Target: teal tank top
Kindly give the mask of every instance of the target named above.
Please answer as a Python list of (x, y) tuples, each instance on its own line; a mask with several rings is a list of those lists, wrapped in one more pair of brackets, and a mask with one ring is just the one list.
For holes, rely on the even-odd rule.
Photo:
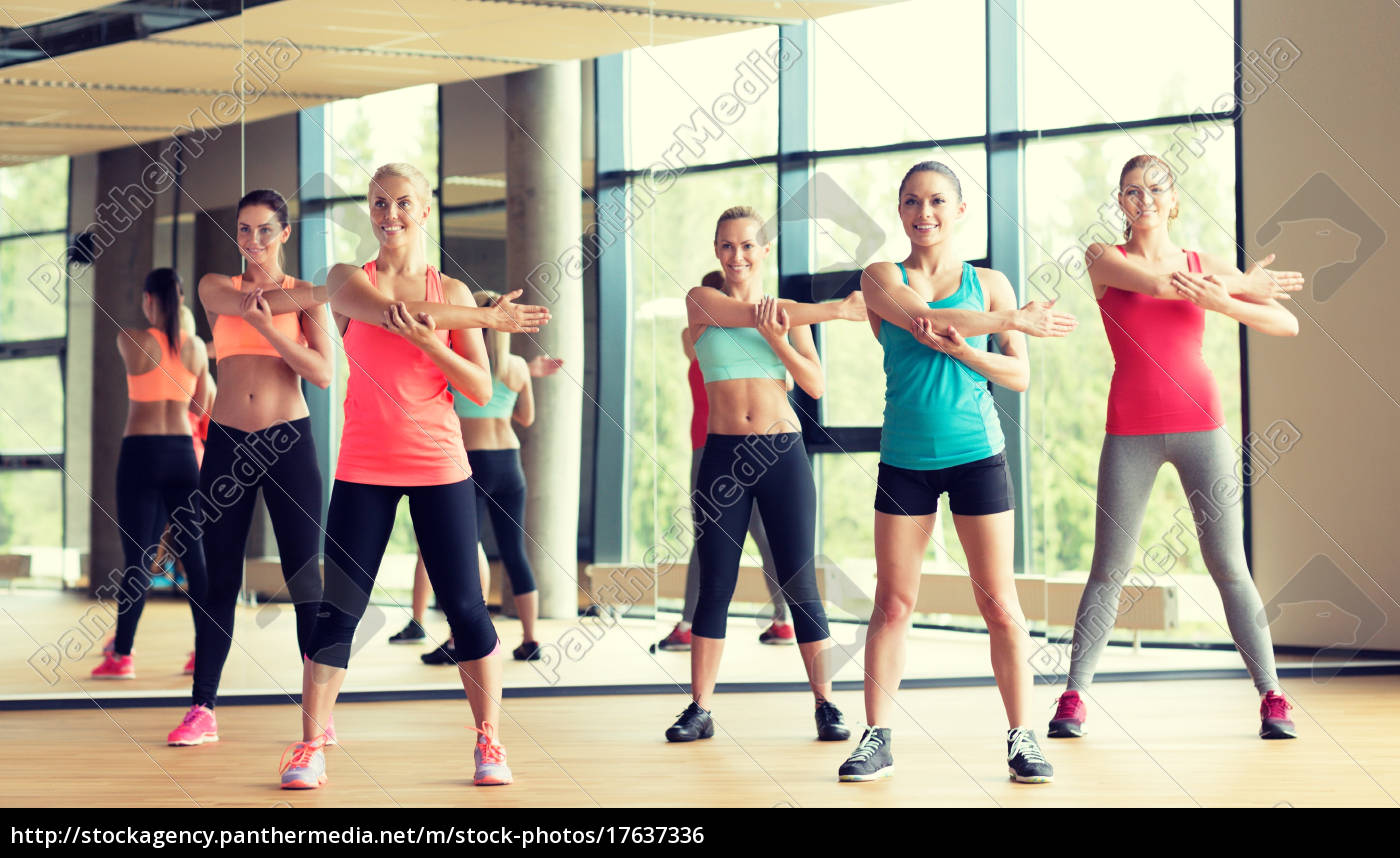
[[(887, 383), (884, 422), (881, 438), (881, 461), (892, 466), (914, 470), (936, 470), (991, 457), (1004, 449), (1004, 438), (986, 378), (959, 361), (919, 343), (909, 331), (882, 320), (878, 336), (884, 351), (883, 364)], [(931, 308), (985, 310), (983, 291), (974, 268), (965, 261), (959, 286), (952, 296), (927, 304)], [(987, 334), (965, 338), (972, 348), (986, 349)], [(909, 279), (902, 263), (898, 265), (906, 286)]]
[(510, 389), (498, 378), (493, 377), (493, 390), (492, 397), (485, 406), (478, 406), (467, 397), (449, 385), (453, 398), (454, 409), (458, 416), (464, 418), (510, 418), (518, 397), (518, 393)]
[(786, 379), (786, 368), (758, 330), (752, 327), (734, 328), (707, 326), (693, 346), (705, 382), (752, 378)]

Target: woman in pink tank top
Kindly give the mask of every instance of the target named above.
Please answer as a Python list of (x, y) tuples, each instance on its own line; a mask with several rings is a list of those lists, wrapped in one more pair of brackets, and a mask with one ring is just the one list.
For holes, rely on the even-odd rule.
[(480, 404), (491, 398), (492, 382), (480, 328), (533, 332), (549, 318), (544, 308), (512, 305), (513, 292), (493, 307), (479, 308), (462, 282), (443, 276), (425, 262), (426, 225), (432, 198), (424, 175), (409, 164), (381, 165), (369, 185), (369, 214), (380, 248), (377, 258), (361, 266), (336, 265), (329, 274), (327, 288), (350, 365), (339, 459), (326, 522), (323, 604), (311, 637), (303, 683), (303, 740), (290, 747), (282, 763), (282, 788), (315, 788), (326, 781), (324, 752), (333, 706), (345, 676), (355, 630), (367, 606), (400, 499), (407, 495), (416, 534), (430, 579), (455, 637), (462, 682), (474, 717), (476, 785), (511, 783), (505, 752), (495, 734), (501, 688), (499, 641), (484, 602), (477, 567), (476, 499), (448, 384)]
[(1106, 434), (1099, 466), (1094, 556), (1076, 618), (1067, 691), (1061, 695), (1047, 734), (1054, 739), (1083, 736), (1086, 707), (1083, 699), (1118, 612), (1122, 582), (1137, 556), (1142, 521), (1157, 472), (1167, 462), (1176, 467), (1196, 521), (1203, 559), (1220, 591), (1230, 633), (1261, 696), (1261, 738), (1292, 738), (1297, 735), (1278, 681), (1268, 628), (1257, 623), (1263, 607), (1245, 561), (1239, 486), (1234, 474), (1234, 442), (1225, 427), (1217, 382), (1202, 358), (1202, 339), (1207, 312), (1219, 313), (1264, 334), (1293, 337), (1298, 331), (1297, 319), (1278, 302), (1303, 286), (1301, 273), (1266, 270), (1270, 255), (1242, 273), (1226, 260), (1174, 246), (1168, 232), (1179, 206), (1175, 180), (1166, 162), (1145, 154), (1129, 160), (1121, 172), (1118, 200), (1128, 224), (1123, 245), (1092, 244), (1087, 250), (1087, 264), (1116, 364), (1108, 397)]

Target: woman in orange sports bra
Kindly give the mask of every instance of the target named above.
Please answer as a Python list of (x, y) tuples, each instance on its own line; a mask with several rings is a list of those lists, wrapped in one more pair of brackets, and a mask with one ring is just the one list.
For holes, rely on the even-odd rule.
[[(237, 208), (236, 240), (246, 268), (242, 275), (206, 274), (199, 283), (200, 299), (212, 325), (221, 391), (212, 411), (199, 483), (204, 504), (218, 506), (218, 515), (209, 515), (203, 534), (208, 577), (194, 592), (199, 593), (192, 705), (168, 739), (170, 745), (191, 746), (219, 739), (214, 711), (221, 673), (230, 650), (237, 596), (242, 584), (246, 543), (259, 491), (268, 510), (289, 595), (294, 603), (299, 660), (305, 652), (321, 598), (320, 563), (322, 482), (302, 380), (324, 388), (332, 381), (332, 343), (324, 299), (310, 284), (283, 273), (282, 247), (291, 234), (286, 203), (278, 192), (261, 188), (244, 195)], [(271, 297), (276, 292), (295, 303), (290, 312), (274, 312)]]
[(126, 568), (120, 573), (116, 631), (110, 650), (91, 675), (95, 679), (134, 679), (132, 647), (151, 577), (150, 571), (168, 517), (172, 524), (170, 547), (192, 581), (204, 580), (204, 559), (198, 536), (199, 519), (198, 472), (187, 414), (192, 400), (202, 399), (207, 357), (203, 342), (180, 333), (179, 314), (183, 293), (178, 275), (171, 268), (154, 269), (145, 280), (141, 309), (150, 327), (121, 329), (117, 337), (117, 347), (125, 367), (130, 404), (117, 469), (117, 516)]
[(432, 193), (422, 173), (408, 164), (383, 164), (367, 187), (371, 227), (380, 244), (377, 258), (361, 266), (340, 264), (331, 269), (327, 285), (350, 367), (336, 475), (326, 520), (323, 604), (311, 636), (303, 682), (302, 741), (289, 746), (281, 766), (282, 788), (316, 788), (326, 782), (325, 731), (345, 675), (355, 630), (366, 608), (401, 499), (407, 495), (414, 528), (430, 579), (453, 632), (459, 655), (459, 674), (474, 717), (476, 785), (498, 785), (512, 782), (504, 751), (495, 733), (501, 690), (500, 643), (482, 596), (476, 557), (477, 529), (474, 489), (449, 384), (480, 404), (491, 398), (492, 383), (480, 327), (509, 331), (534, 330), (549, 317), (545, 308), (513, 306), (514, 292), (490, 308), (478, 308), (464, 285), (427, 265), (425, 248)]

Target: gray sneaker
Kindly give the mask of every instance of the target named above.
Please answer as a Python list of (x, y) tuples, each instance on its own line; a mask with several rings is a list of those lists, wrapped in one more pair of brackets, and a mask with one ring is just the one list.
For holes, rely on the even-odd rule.
[(839, 781), (844, 782), (865, 782), (892, 776), (894, 772), (891, 747), (891, 728), (876, 728), (867, 728), (858, 746), (839, 769)]
[(1020, 783), (1035, 784), (1052, 782), (1054, 778), (1054, 770), (1045, 758), (1039, 746), (1033, 731), (1027, 728), (1016, 728), (1008, 733), (1008, 765), (1010, 773), (1014, 780)]
[(325, 784), (327, 780), (324, 749), (325, 735), (311, 742), (296, 742), (285, 751), (280, 765), (281, 779), (281, 789), (315, 789)]
[(475, 746), (474, 755), (475, 766), (474, 785), (484, 786), (497, 785), (507, 785), (513, 783), (513, 776), (507, 764), (505, 748), (496, 740), (494, 725), (484, 721), (481, 729), (473, 728), (479, 735)]

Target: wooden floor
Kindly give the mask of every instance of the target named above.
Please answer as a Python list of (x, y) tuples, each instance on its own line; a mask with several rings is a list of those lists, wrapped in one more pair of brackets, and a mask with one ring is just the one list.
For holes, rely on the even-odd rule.
[[(91, 680), (88, 673), (99, 663), (101, 645), (111, 630), (111, 614), (89, 599), (70, 593), (24, 591), (0, 596), (0, 650), (21, 656), (0, 661), (0, 700), (62, 698), (167, 696), (188, 694), (191, 680), (180, 672), (193, 643), (188, 605), (170, 598), (151, 598), (144, 612), (134, 651), (137, 679), (128, 681)], [(597, 620), (542, 620), (538, 637), (553, 646), (546, 661), (528, 664), (506, 659), (504, 681), (507, 689), (613, 684), (675, 686), (689, 681), (689, 656), (683, 653), (649, 653), (648, 646), (664, 635), (676, 617), (663, 614), (663, 620), (624, 619), (604, 629)], [(300, 692), (294, 618), (289, 604), (238, 608), (233, 648), (223, 674), (221, 694)], [(423, 665), (417, 657), (427, 646), (391, 646), (386, 639), (408, 620), (400, 609), (373, 606), (359, 630), (346, 691), (460, 688), (454, 670)], [(804, 677), (796, 648), (759, 645), (757, 635), (767, 621), (731, 617), (721, 677), (722, 682), (800, 682)], [(909, 677), (948, 679), (991, 676), (986, 635), (917, 629), (910, 635)], [(1108, 647), (1099, 666), (1100, 675), (1171, 670), (1242, 669), (1238, 654), (1228, 651)], [(832, 636), (850, 652), (835, 676), (837, 680), (860, 681), (862, 626), (834, 623)], [(1051, 647), (1030, 660), (1039, 672), (1053, 674), (1069, 664), (1065, 647)], [(519, 622), (498, 616), (496, 626), (507, 648), (519, 643)], [(446, 636), (446, 621), (433, 611), (426, 625), (431, 634)]]
[[(1057, 782), (1047, 785), (1017, 785), (1005, 779), (1003, 716), (996, 693), (990, 687), (907, 691), (900, 698), (904, 710), (892, 723), (898, 774), (887, 782), (839, 784), (835, 772), (854, 744), (814, 742), (810, 697), (796, 693), (723, 695), (715, 705), (720, 731), (712, 741), (667, 745), (661, 733), (687, 702), (681, 694), (507, 700), (502, 735), (517, 782), (508, 788), (471, 787), (472, 746), (465, 703), (457, 701), (344, 704), (335, 713), (342, 746), (329, 750), (329, 785), (318, 791), (277, 790), (277, 761), (286, 741), (296, 736), (296, 713), (291, 706), (230, 706), (218, 710), (222, 742), (195, 748), (167, 748), (163, 737), (182, 715), (177, 709), (91, 709), (4, 713), (6, 773), (0, 784), (0, 805), (42, 807), (99, 805), (305, 807), (390, 806), (929, 806), (1394, 806), (1400, 793), (1400, 746), (1393, 741), (1395, 713), (1400, 707), (1400, 676), (1337, 678), (1323, 685), (1301, 680), (1289, 686), (1301, 739), (1268, 743), (1255, 738), (1257, 699), (1245, 680), (1105, 683), (1093, 688), (1086, 739), (1044, 742)], [(1038, 687), (1035, 729), (1042, 731), (1055, 692)], [(852, 722), (860, 719), (859, 694), (836, 695)]]

